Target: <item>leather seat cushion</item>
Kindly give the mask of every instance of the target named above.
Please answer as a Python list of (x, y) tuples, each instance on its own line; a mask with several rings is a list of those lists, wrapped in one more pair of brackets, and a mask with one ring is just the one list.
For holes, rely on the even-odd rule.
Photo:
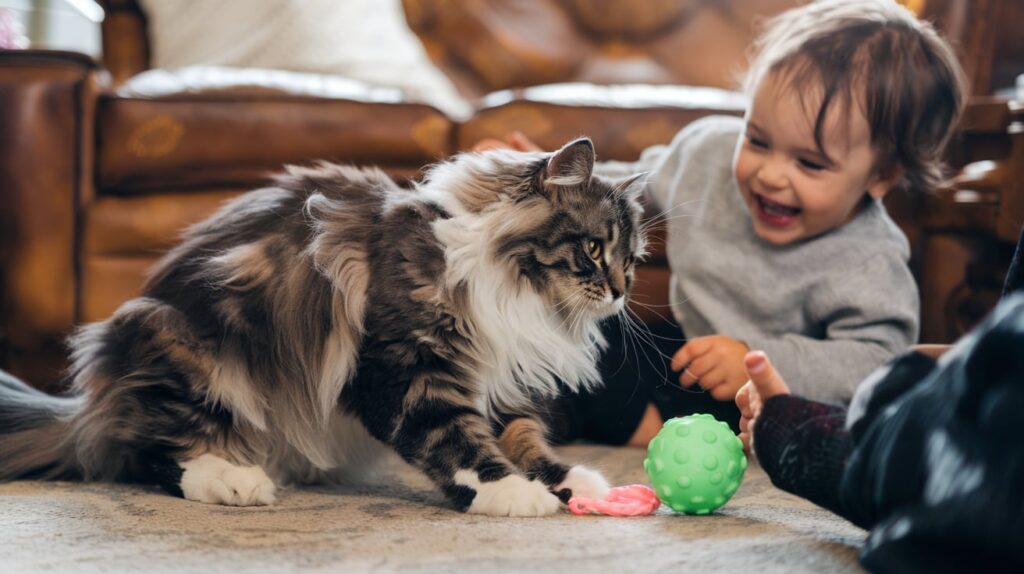
[(453, 122), (439, 111), (424, 104), (406, 102), (398, 89), (375, 88), (344, 78), (284, 72), (218, 69), (200, 75), (160, 70), (139, 75), (116, 92), (104, 95), (99, 103), (98, 176), (100, 193), (128, 195), (171, 189), (217, 185), (251, 185), (266, 179), (266, 173), (280, 170), (284, 163), (305, 163), (318, 159), (412, 169), (449, 155)]

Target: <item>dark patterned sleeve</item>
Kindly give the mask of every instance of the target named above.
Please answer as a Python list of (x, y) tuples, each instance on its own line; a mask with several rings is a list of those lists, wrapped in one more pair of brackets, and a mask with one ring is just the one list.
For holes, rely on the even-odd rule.
[(846, 408), (813, 401), (794, 395), (779, 395), (766, 400), (756, 422), (753, 433), (755, 453), (760, 464), (778, 488), (807, 499), (835, 513), (845, 517), (840, 500), (840, 486), (846, 464), (852, 450), (853, 442), (845, 426)]

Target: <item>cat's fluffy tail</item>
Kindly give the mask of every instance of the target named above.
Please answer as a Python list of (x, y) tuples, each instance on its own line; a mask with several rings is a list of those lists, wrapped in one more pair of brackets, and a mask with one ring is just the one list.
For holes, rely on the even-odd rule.
[(0, 370), (0, 481), (22, 478), (72, 478), (81, 475), (71, 456), (73, 449), (69, 448), (70, 419), (80, 409), (81, 399), (73, 397), (55, 397), (34, 389), (6, 372)]

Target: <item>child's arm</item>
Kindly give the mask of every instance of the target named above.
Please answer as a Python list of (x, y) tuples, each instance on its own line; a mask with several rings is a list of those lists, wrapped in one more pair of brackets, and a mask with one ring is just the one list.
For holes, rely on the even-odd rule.
[(759, 462), (775, 486), (809, 500), (838, 514), (843, 515), (840, 494), (841, 479), (853, 446), (849, 432), (844, 428), (846, 409), (813, 401), (791, 394), (787, 385), (763, 352), (756, 351), (747, 354), (744, 361), (750, 380), (737, 394), (736, 403), (741, 412), (740, 437), (748, 451), (753, 448)]

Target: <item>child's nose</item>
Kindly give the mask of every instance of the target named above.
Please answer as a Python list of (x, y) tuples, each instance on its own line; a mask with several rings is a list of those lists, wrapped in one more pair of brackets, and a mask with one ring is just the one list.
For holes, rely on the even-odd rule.
[(788, 183), (785, 167), (785, 162), (779, 159), (774, 158), (770, 158), (765, 161), (757, 172), (757, 177), (764, 189), (768, 191), (782, 189), (786, 187)]

